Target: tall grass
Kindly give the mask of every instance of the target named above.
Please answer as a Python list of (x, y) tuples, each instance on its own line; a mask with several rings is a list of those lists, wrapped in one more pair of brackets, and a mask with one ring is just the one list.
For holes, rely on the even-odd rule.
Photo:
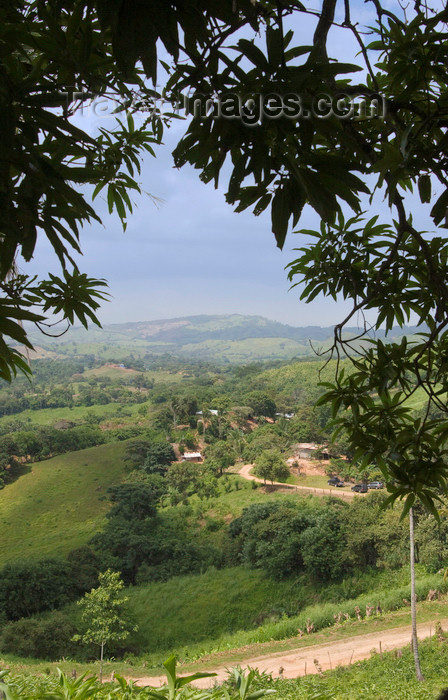
[[(351, 620), (356, 619), (355, 607), (359, 607), (364, 618), (367, 606), (380, 604), (384, 613), (403, 608), (403, 599), (410, 599), (410, 586), (403, 584), (408, 571), (370, 573), (321, 590), (305, 579), (278, 582), (267, 579), (258, 571), (236, 567), (220, 571), (209, 571), (201, 575), (179, 577), (165, 583), (150, 584), (129, 590), (131, 609), (140, 626), (133, 640), (135, 647), (147, 653), (149, 665), (158, 665), (168, 653), (175, 651), (183, 661), (193, 661), (207, 654), (240, 648), (249, 645), (297, 637), (299, 629), (305, 631), (308, 620), (314, 625), (314, 630), (318, 631), (334, 625), (334, 617), (338, 612), (349, 613)], [(448, 591), (448, 584), (438, 574), (421, 576), (416, 588), (419, 600), (425, 599), (430, 589)]]

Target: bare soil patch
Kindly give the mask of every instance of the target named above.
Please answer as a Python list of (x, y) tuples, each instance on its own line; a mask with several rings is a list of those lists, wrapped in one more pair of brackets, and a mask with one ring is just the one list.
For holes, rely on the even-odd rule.
[(298, 467), (297, 469), (292, 468), (292, 471), (296, 471), (298, 474), (314, 476), (325, 476), (325, 465), (328, 463), (317, 460), (303, 459), (300, 458), (293, 460), (297, 463)]
[[(254, 656), (245, 660), (244, 665), (269, 673), (274, 677), (293, 678), (334, 669), (339, 666), (345, 666), (357, 661), (369, 658), (372, 653), (382, 653), (405, 647), (411, 641), (411, 625), (352, 637), (348, 639), (325, 643), (296, 649), (289, 652), (280, 652), (263, 656)], [(193, 683), (198, 687), (205, 688), (213, 686), (215, 682), (220, 683), (228, 677), (228, 667), (215, 666), (211, 664), (201, 668), (201, 672), (213, 672), (218, 674), (211, 678), (201, 679)], [(418, 639), (425, 639), (434, 634), (435, 622), (426, 622), (418, 625)], [(165, 676), (137, 678), (138, 685), (149, 685), (157, 687), (165, 683)], [(448, 618), (440, 621), (444, 631), (448, 626)]]

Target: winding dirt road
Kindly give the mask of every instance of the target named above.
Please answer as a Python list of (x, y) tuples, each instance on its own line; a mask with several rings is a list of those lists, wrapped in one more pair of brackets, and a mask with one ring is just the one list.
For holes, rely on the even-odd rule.
[[(302, 486), (282, 483), (284, 482), (270, 482), (266, 485), (280, 486), (291, 491), (303, 491), (320, 496), (329, 496), (338, 497), (344, 499), (351, 499), (356, 496), (363, 496), (366, 494), (360, 494), (350, 491), (342, 491), (337, 488), (332, 489)], [(237, 474), (246, 479), (252, 481), (259, 483), (265, 483), (262, 479), (257, 477), (250, 473), (253, 467), (253, 464), (245, 464), (239, 470)]]
[[(347, 639), (300, 647), (300, 642), (295, 650), (279, 652), (247, 658), (239, 664), (244, 667), (248, 666), (271, 673), (273, 677), (294, 678), (310, 674), (315, 674), (370, 657), (373, 650), (379, 653), (401, 648), (410, 643), (411, 637), (411, 625), (354, 636)], [(200, 672), (215, 672), (216, 676), (195, 681), (194, 685), (201, 688), (207, 688), (223, 681), (228, 677), (229, 664), (220, 667), (217, 662), (200, 664)], [(360, 494), (332, 489), (326, 489), (293, 485), (275, 481), (273, 485), (294, 491), (305, 491), (319, 495), (331, 495), (346, 499), (350, 499)], [(148, 685), (156, 687), (164, 684), (166, 680), (164, 676), (142, 677), (135, 679), (138, 685)], [(418, 624), (418, 638), (424, 639), (433, 635), (436, 621)], [(252, 464), (244, 464), (237, 473), (248, 480), (264, 484), (263, 480), (251, 474)], [(444, 630), (448, 630), (448, 618), (439, 620)]]
[[(338, 666), (345, 666), (357, 661), (369, 658), (373, 650), (380, 653), (404, 647), (411, 642), (411, 625), (401, 627), (352, 637), (348, 639), (305, 647), (286, 652), (278, 652), (273, 654), (248, 658), (240, 664), (244, 667), (249, 666), (272, 674), (273, 677), (294, 678), (336, 668)], [(228, 677), (228, 665), (224, 667), (204, 664), (201, 668), (201, 672), (216, 672), (216, 676), (199, 680), (194, 683), (197, 687), (204, 688), (211, 687), (216, 682), (220, 683)], [(435, 622), (418, 624), (418, 636), (420, 640), (434, 635)], [(165, 683), (165, 677), (143, 677), (136, 680), (139, 685), (149, 685), (157, 687)], [(448, 627), (448, 618), (439, 621), (445, 631)]]

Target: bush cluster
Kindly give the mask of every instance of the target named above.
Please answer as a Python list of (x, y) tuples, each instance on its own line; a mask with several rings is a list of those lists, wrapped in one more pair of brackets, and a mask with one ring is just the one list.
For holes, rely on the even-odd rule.
[(68, 556), (67, 560), (51, 558), (35, 561), (25, 560), (7, 564), (0, 570), (0, 613), (8, 620), (15, 620), (48, 610), (54, 610), (77, 598), (96, 584), (99, 568), (99, 559), (91, 549), (86, 546), (73, 550)]

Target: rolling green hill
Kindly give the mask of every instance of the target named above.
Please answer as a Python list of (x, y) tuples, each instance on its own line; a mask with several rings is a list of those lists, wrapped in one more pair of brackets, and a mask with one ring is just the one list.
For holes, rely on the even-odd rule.
[[(48, 408), (36, 410), (27, 409), (15, 415), (13, 417), (30, 425), (28, 426), (37, 425), (41, 426), (48, 425), (53, 425), (56, 421), (65, 420), (76, 421), (81, 420), (85, 420), (87, 415), (96, 413), (100, 415), (111, 419), (115, 417), (119, 414), (120, 404), (116, 402), (107, 404), (94, 404), (90, 406), (63, 407), (55, 408)], [(126, 406), (126, 410), (131, 414), (136, 414), (141, 404), (133, 404)], [(7, 423), (12, 419), (11, 415), (0, 416), (0, 425)]]
[[(260, 316), (247, 316), (239, 314), (225, 315), (205, 315), (143, 322), (107, 325), (102, 329), (91, 328), (87, 331), (81, 327), (71, 328), (63, 338), (46, 339), (30, 328), (29, 335), (33, 342), (60, 355), (77, 355), (94, 354), (106, 360), (123, 358), (132, 353), (136, 358), (148, 354), (153, 356), (168, 354), (183, 358), (193, 358), (197, 360), (238, 364), (261, 360), (288, 360), (294, 357), (315, 356), (314, 348), (326, 348), (331, 341), (334, 327), (307, 326), (296, 327), (270, 320)], [(390, 338), (416, 333), (416, 327), (392, 330)], [(359, 334), (359, 328), (346, 328), (346, 337), (352, 337)], [(379, 330), (378, 336), (385, 335)]]
[(22, 558), (37, 559), (48, 556), (65, 555), (74, 548), (86, 543), (103, 524), (105, 514), (109, 508), (109, 502), (104, 497), (109, 486), (120, 482), (124, 473), (124, 464), (122, 459), (125, 443), (112, 443), (62, 455), (30, 465), (30, 471), (0, 492), (0, 526), (2, 535), (0, 539), (0, 566), (9, 561)]

